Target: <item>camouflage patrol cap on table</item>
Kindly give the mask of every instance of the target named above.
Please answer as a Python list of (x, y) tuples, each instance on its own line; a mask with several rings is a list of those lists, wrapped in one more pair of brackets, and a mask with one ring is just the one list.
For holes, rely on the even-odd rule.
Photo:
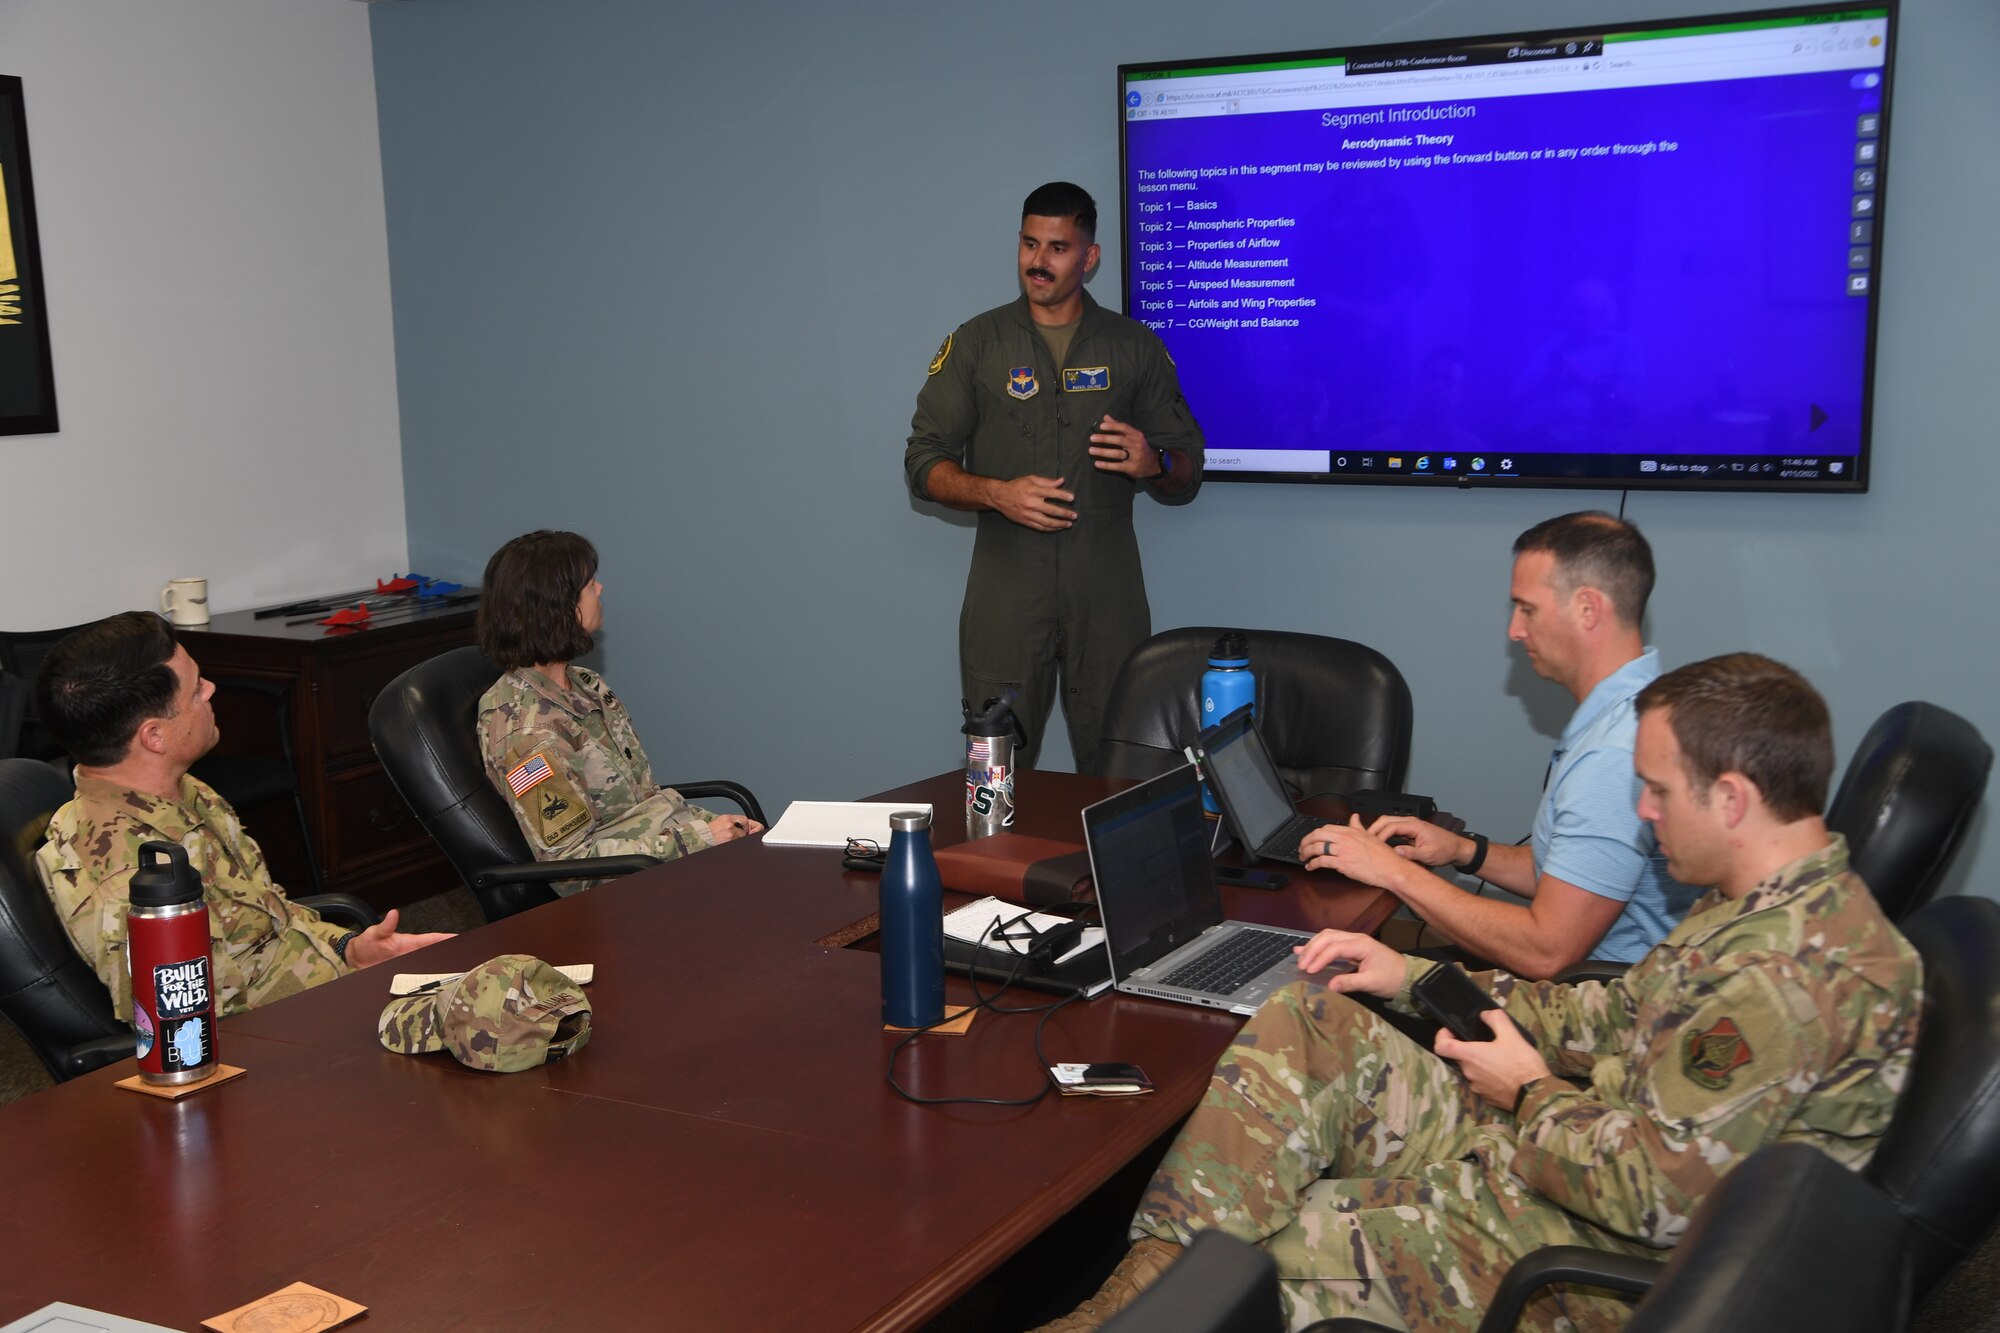
[[(383, 1045), (393, 1052), (415, 1054), (447, 1050), (467, 1066), (497, 1072), (516, 1072), (559, 1061), (581, 1049), (590, 1037), (591, 1008), (580, 987), (550, 965), (530, 955), (514, 954), (496, 957), (432, 992), (398, 997), (384, 1009), (377, 1028)], [(557, 1039), (572, 1016), (571, 1034)]]

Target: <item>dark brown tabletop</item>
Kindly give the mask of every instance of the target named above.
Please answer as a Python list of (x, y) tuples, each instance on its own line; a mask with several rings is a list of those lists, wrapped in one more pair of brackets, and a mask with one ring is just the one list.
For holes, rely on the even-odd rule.
[[(757, 840), (725, 845), (463, 935), (404, 960), (403, 971), (451, 971), (516, 950), (560, 964), (595, 963), (593, 1039), (574, 1060), (513, 1076), (475, 1073), (446, 1056), (393, 1056), (374, 1037), (393, 963), (224, 1022), (221, 1056), (250, 1074), (174, 1105), (112, 1088), (129, 1061), (0, 1109), (0, 1161), (12, 1204), (0, 1225), (0, 1322), (60, 1299), (182, 1329), (300, 1279), (369, 1306), (368, 1328), (531, 1327), (907, 1329), (932, 1316), (1173, 1126), (1194, 1104), (1239, 1020), (1219, 1011), (1109, 995), (1062, 1009), (1044, 1033), (1048, 1059), (1133, 1061), (1149, 1071), (1158, 1092), (1132, 1099), (1046, 1099), (1031, 1108), (919, 1107), (887, 1088), (876, 954), (817, 943), (874, 911), (874, 876), (841, 872), (838, 851), (767, 847)], [(1026, 1096), (1038, 1086), (1033, 1018), (980, 1015), (966, 1037), (925, 1036), (898, 1067), (905, 1086), (924, 1095)], [(1230, 891), (1233, 915), (1374, 930), (1394, 907), (1386, 894), (1298, 872), (1283, 892)], [(1020, 777), (1021, 832), (1076, 840), (1075, 810), (1124, 783), (1031, 772)], [(882, 797), (933, 801), (940, 844), (963, 838), (960, 777), (954, 772)]]

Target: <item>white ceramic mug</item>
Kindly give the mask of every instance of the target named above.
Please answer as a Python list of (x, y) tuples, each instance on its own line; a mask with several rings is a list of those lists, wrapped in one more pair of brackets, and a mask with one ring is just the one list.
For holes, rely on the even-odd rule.
[(160, 610), (175, 626), (197, 626), (209, 624), (210, 619), (208, 607), (207, 583), (205, 578), (178, 578), (170, 581), (160, 593)]

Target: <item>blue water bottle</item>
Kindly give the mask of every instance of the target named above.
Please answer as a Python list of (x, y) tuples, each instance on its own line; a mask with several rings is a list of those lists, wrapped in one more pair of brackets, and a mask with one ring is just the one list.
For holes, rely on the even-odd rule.
[[(1246, 636), (1236, 631), (1228, 631), (1218, 638), (1209, 657), (1208, 668), (1201, 677), (1201, 726), (1205, 729), (1218, 723), (1237, 709), (1255, 701), (1255, 679), (1250, 667)], [(1220, 814), (1220, 808), (1205, 781), (1203, 787), (1203, 808), (1210, 814)]]
[(931, 815), (922, 811), (901, 811), (890, 815), (892, 835), (880, 886), (880, 926), (883, 1023), (893, 1027), (920, 1028), (942, 1021), (944, 1014), (944, 973), (942, 889), (930, 839)]

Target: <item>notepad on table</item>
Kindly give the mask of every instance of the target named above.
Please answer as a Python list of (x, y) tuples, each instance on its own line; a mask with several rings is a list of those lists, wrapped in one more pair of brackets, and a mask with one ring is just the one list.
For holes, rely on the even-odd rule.
[(890, 816), (895, 813), (916, 810), (928, 815), (933, 811), (929, 803), (842, 802), (794, 801), (763, 837), (766, 846), (782, 846), (844, 848), (851, 838), (870, 839), (886, 849), (891, 839)]

